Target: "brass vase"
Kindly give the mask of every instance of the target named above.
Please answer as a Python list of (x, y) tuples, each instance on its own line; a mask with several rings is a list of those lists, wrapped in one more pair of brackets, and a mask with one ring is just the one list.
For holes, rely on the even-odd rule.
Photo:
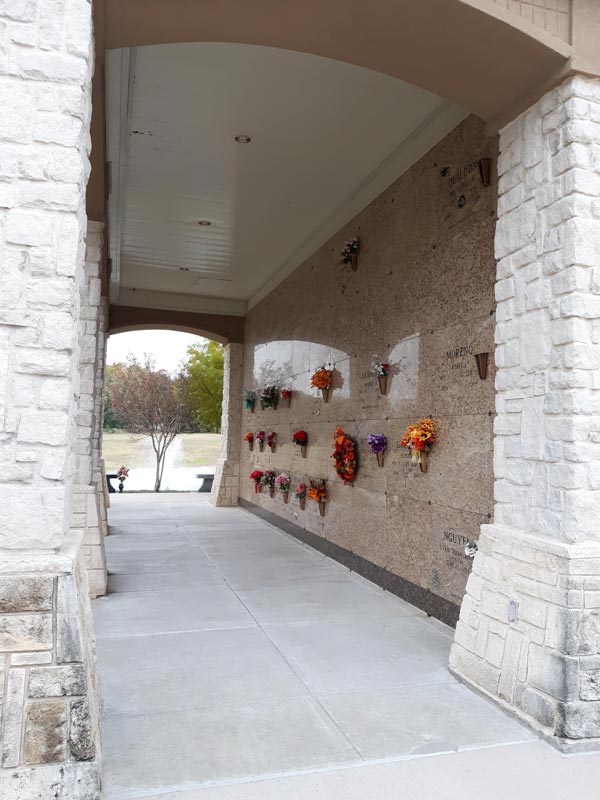
[(259, 443), (259, 451), (262, 452), (264, 451), (264, 440), (260, 440)]
[(254, 442), (252, 441), (248, 441), (248, 443), (249, 451), (252, 452), (254, 448)]
[(269, 494), (272, 499), (273, 499), (275, 490), (273, 486), (270, 486), (269, 489)]
[(325, 516), (325, 510), (326, 502), (322, 500), (318, 502), (319, 512), (320, 516), (323, 517)]
[(384, 396), (387, 394), (387, 375), (379, 375), (378, 378), (379, 386), (381, 395)]
[(300, 448), (301, 456), (302, 458), (306, 458), (307, 450), (307, 446), (305, 445), (301, 445)]
[(300, 510), (304, 511), (305, 510), (306, 500), (306, 496), (298, 498)]
[(358, 253), (352, 253), (350, 257), (350, 265), (353, 272), (356, 272), (358, 267)]
[(328, 403), (330, 398), (331, 391), (331, 387), (326, 387), (328, 388), (322, 388), (321, 391), (324, 403)]
[(289, 502), (289, 491), (286, 491), (282, 492), (284, 504), (288, 504)]
[(377, 462), (379, 467), (383, 467), (384, 465), (384, 452), (379, 452), (375, 455), (377, 455)]
[(422, 473), (426, 473), (427, 471), (427, 452), (424, 450), (422, 450), (419, 455), (419, 466)]

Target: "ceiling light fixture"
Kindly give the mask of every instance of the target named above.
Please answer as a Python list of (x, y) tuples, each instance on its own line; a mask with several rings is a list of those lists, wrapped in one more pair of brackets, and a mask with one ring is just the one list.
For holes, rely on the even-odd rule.
[(190, 271), (189, 267), (186, 267), (180, 266), (179, 269), (181, 271), (187, 272)]
[(235, 135), (235, 141), (238, 143), (246, 144), (251, 142), (252, 140), (250, 136), (245, 134)]
[(199, 220), (198, 224), (201, 226), (206, 227), (211, 226), (211, 221), (209, 220), (201, 219), (203, 220)]

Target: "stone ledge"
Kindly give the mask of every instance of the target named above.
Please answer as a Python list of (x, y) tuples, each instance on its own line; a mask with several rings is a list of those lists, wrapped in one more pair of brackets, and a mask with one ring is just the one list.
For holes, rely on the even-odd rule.
[(496, 523), (482, 525), (481, 532), (491, 540), (513, 544), (521, 548), (528, 548), (557, 556), (569, 560), (589, 558), (600, 558), (600, 541), (596, 542), (572, 543), (558, 541), (548, 537), (536, 536), (523, 531), (513, 529)]
[(0, 770), (0, 797), (4, 800), (53, 800), (98, 800), (102, 797), (100, 766), (96, 763), (68, 763), (6, 770)]
[(54, 575), (71, 574), (74, 570), (80, 554), (83, 538), (83, 531), (71, 529), (65, 536), (61, 547), (56, 550), (44, 552), (23, 550), (0, 550), (0, 574), (48, 573)]

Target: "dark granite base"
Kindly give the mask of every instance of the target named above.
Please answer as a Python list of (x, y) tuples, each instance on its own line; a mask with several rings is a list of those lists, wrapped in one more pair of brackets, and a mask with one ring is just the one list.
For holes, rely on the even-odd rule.
[(240, 506), (298, 539), (397, 596), (450, 626), (455, 627), (458, 620), (460, 608), (455, 604), (373, 563), (351, 551), (253, 504), (243, 498), (239, 498)]

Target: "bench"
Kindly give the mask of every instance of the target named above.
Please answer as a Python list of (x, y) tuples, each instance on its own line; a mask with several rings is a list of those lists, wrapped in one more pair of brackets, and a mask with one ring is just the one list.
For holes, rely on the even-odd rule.
[(211, 492), (214, 480), (215, 474), (213, 473), (200, 473), (196, 474), (196, 478), (202, 479), (202, 483), (198, 491), (201, 492)]
[(111, 482), (111, 479), (117, 479), (118, 477), (117, 473), (106, 473), (106, 477), (108, 489), (109, 494), (110, 493), (116, 493), (116, 489), (114, 487)]

